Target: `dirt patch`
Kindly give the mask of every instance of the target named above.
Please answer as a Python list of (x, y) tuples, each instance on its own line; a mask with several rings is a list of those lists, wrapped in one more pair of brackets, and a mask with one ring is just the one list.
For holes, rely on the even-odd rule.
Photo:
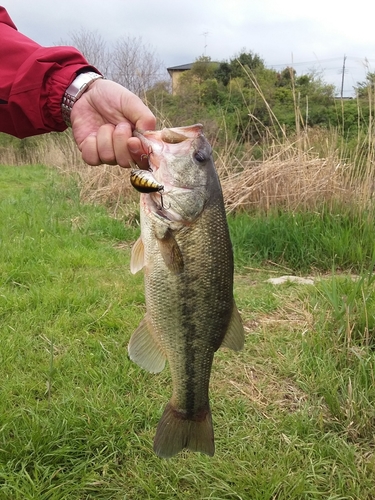
[[(276, 346), (280, 335), (291, 338), (291, 342), (295, 342), (313, 328), (313, 318), (311, 313), (301, 300), (289, 297), (278, 309), (270, 313), (259, 313), (243, 323), (246, 335), (245, 350), (238, 354), (236, 359), (218, 354), (215, 360), (216, 366), (213, 371), (212, 385), (222, 388), (224, 383), (226, 393), (236, 398), (240, 395), (244, 396), (262, 412), (269, 419), (275, 409), (291, 413), (300, 410), (310, 398), (297, 384), (294, 380), (281, 374), (277, 365), (278, 361), (283, 355)], [(274, 353), (270, 356), (265, 356), (270, 350)], [(276, 356), (274, 350), (278, 350)]]
[(287, 378), (283, 378), (270, 372), (263, 367), (259, 366), (249, 366), (243, 365), (244, 376), (239, 380), (230, 379), (229, 384), (239, 392), (261, 408), (265, 409), (272, 406), (276, 406), (289, 412), (297, 411), (305, 401), (309, 398), (293, 381)]

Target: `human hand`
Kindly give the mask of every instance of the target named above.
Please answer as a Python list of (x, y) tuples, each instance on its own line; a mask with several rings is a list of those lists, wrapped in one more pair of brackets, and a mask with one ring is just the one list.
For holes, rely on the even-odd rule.
[(74, 138), (82, 154), (83, 161), (91, 165), (99, 165), (103, 163), (129, 167), (131, 159), (141, 167), (147, 167), (147, 161), (144, 157), (144, 151), (138, 138), (132, 136), (133, 130), (155, 130), (156, 119), (148, 107), (144, 105), (140, 98), (122, 86), (110, 80), (98, 79), (91, 84), (89, 88), (76, 102), (73, 106), (70, 119)]

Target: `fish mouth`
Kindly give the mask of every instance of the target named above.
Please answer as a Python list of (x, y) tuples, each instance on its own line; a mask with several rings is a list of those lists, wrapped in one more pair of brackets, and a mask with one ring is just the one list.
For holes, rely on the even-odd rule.
[[(190, 146), (191, 141), (203, 135), (203, 125), (199, 124), (189, 126), (170, 128), (166, 128), (156, 131), (149, 131), (133, 130), (133, 136), (137, 137), (141, 142), (145, 156), (149, 157), (153, 154), (158, 156), (162, 154), (169, 153), (180, 155), (186, 154)], [(186, 146), (181, 143), (186, 142)]]
[(178, 144), (186, 140), (190, 139), (194, 139), (198, 137), (203, 134), (203, 124), (193, 124), (195, 125), (181, 127), (167, 128), (157, 131), (150, 131), (134, 130), (133, 135), (141, 140), (142, 145), (148, 146), (155, 141), (160, 141), (166, 144)]
[(200, 138), (204, 137), (203, 132), (203, 125), (198, 123), (190, 126), (167, 128), (155, 131), (148, 131), (134, 130), (132, 135), (140, 140), (143, 150), (143, 156), (148, 158), (148, 168), (155, 176), (156, 180), (164, 184), (166, 189), (168, 183), (162, 182), (158, 175), (158, 171), (162, 165), (166, 163), (167, 159), (171, 157), (181, 157), (191, 155), (191, 147), (192, 143)]

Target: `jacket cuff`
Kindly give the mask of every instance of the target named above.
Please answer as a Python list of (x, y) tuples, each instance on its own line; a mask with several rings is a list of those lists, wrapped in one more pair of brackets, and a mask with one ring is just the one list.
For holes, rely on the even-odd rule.
[(92, 71), (101, 75), (101, 74), (97, 69), (92, 66), (79, 64), (79, 65), (66, 67), (54, 72), (48, 80), (47, 85), (47, 89), (48, 97), (45, 106), (44, 115), (46, 119), (51, 119), (57, 126), (63, 130), (67, 127), (62, 114), (62, 104), (65, 93), (67, 89), (77, 76), (79, 73)]
[(72, 47), (64, 46), (62, 47), (40, 47), (26, 60), (18, 71), (17, 76), (12, 86), (9, 104), (13, 123), (18, 137), (25, 137), (53, 131), (64, 131), (67, 127), (62, 118), (61, 105), (64, 93), (79, 72), (92, 70), (100, 74), (97, 69), (89, 65), (80, 52)]

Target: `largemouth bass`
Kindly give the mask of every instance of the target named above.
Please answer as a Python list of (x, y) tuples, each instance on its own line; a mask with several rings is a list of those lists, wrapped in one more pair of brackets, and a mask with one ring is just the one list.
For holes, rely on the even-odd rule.
[(221, 346), (241, 350), (244, 343), (244, 330), (233, 296), (233, 256), (221, 188), (212, 157), (211, 147), (203, 134), (201, 125), (135, 133), (148, 155), (150, 171), (144, 174), (134, 170), (132, 182), (139, 191), (145, 186), (140, 202), (141, 224), (141, 236), (132, 249), (131, 270), (134, 273), (144, 268), (146, 315), (130, 339), (128, 350), (130, 359), (154, 374), (163, 370), (167, 358), (171, 370), (173, 393), (158, 424), (154, 441), (154, 451), (159, 457), (170, 458), (185, 448), (212, 456), (214, 452), (214, 437), (209, 399), (209, 381), (215, 351)]

